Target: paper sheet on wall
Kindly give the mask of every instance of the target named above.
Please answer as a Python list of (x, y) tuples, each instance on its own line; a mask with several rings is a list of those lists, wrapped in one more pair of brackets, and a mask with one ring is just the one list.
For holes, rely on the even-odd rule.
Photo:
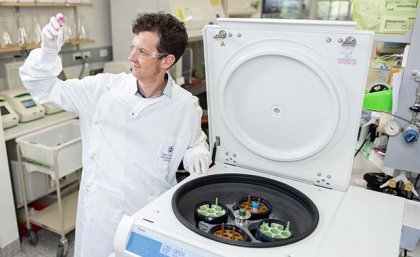
[(220, 0), (210, 0), (210, 3), (214, 6), (219, 4), (220, 2)]
[(393, 74), (392, 81), (393, 94), (392, 97), (392, 113), (395, 114), (398, 110), (398, 103), (399, 93), (402, 81), (403, 73), (401, 70), (400, 72), (396, 73)]

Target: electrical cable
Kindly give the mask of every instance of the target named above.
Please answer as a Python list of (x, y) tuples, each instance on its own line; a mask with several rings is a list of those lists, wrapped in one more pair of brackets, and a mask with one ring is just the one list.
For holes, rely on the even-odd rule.
[(357, 155), (363, 147), (367, 140), (370, 138), (371, 132), (369, 132), (365, 138), (363, 142), (358, 149), (355, 154), (354, 157), (358, 156)]
[[(413, 188), (416, 189), (417, 189), (417, 184), (420, 178), (420, 174), (419, 173), (415, 180), (412, 184), (413, 184)], [(409, 199), (412, 200), (420, 201), (420, 199), (416, 198), (412, 192), (411, 195)], [(413, 179), (411, 175), (411, 172), (410, 175), (411, 180), (413, 180)]]
[(82, 77), (82, 76), (84, 73), (86, 69), (86, 65), (87, 61), (85, 58), (81, 57), (79, 59), (81, 62), (82, 68), (78, 77), (80, 80)]
[(418, 183), (420, 178), (420, 174), (419, 173), (414, 183), (413, 184), (414, 188), (417, 188), (417, 183)]

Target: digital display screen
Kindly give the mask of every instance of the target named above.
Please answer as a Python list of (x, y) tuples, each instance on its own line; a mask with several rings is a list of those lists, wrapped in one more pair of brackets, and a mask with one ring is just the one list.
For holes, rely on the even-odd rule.
[(21, 102), (25, 108), (31, 108), (36, 106), (36, 104), (32, 99), (28, 99), (28, 100), (21, 101)]
[(10, 114), (10, 113), (6, 107), (2, 105), (3, 106), (0, 106), (1, 115), (3, 116), (9, 114)]
[(127, 243), (126, 250), (139, 256), (146, 257), (202, 257), (199, 255), (172, 245), (169, 245), (159, 241), (155, 240), (143, 235), (133, 232), (131, 232), (129, 239)]

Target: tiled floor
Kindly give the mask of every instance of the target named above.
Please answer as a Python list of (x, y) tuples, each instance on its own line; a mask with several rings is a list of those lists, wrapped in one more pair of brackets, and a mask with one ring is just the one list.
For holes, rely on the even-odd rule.
[[(24, 239), (21, 245), (22, 252), (14, 257), (56, 257), (60, 237), (59, 235), (46, 230), (41, 230), (37, 232), (38, 242), (35, 246), (30, 245), (26, 237)], [(74, 231), (66, 235), (69, 243), (67, 257), (74, 257)]]

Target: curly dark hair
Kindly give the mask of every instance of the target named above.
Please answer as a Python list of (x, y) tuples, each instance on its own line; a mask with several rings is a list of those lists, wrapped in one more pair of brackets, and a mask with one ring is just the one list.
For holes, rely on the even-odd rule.
[(134, 20), (132, 28), (132, 32), (136, 35), (143, 31), (156, 32), (160, 38), (159, 43), (156, 47), (159, 52), (173, 54), (175, 57), (175, 63), (178, 61), (184, 52), (188, 41), (188, 35), (184, 23), (180, 21), (172, 15), (166, 13), (161, 12), (157, 13), (149, 13), (139, 17)]

